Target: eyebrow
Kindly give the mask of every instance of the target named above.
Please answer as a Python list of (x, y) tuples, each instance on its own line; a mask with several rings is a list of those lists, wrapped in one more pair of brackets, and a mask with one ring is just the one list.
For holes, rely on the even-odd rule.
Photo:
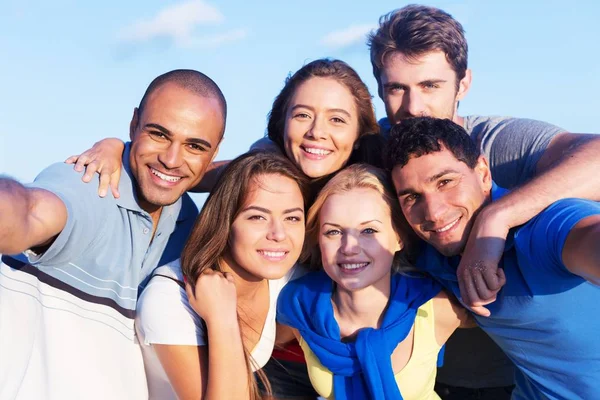
[[(262, 212), (268, 214), (272, 214), (271, 210), (262, 207), (256, 206), (249, 206), (245, 208), (240, 212), (250, 211), (248, 210), (254, 210)], [(287, 209), (283, 211), (283, 214), (287, 214), (295, 212), (302, 212), (303, 214), (304, 210), (303, 209), (299, 207), (294, 207), (296, 208)]]
[[(445, 83), (448, 81), (444, 79), (427, 79), (422, 81), (418, 82), (418, 85), (423, 86), (421, 85), (430, 84)], [(395, 81), (391, 81), (384, 84), (384, 88), (388, 88), (392, 86), (402, 86), (404, 87), (408, 85)]]
[[(151, 128), (155, 129), (159, 131), (167, 136), (171, 137), (173, 136), (171, 132), (166, 128), (159, 124), (153, 123), (149, 123), (144, 126), (144, 128)], [(188, 143), (200, 144), (208, 148), (212, 148), (212, 145), (207, 141), (203, 139), (199, 138), (189, 138), (185, 140)]]
[[(453, 169), (449, 168), (448, 168), (426, 179), (427, 184), (428, 183), (432, 183), (436, 181), (445, 175), (453, 173), (458, 173), (460, 172)], [(400, 197), (414, 192), (415, 191), (410, 188), (408, 188), (397, 192), (397, 196)]]
[[(383, 224), (380, 220), (376, 219), (371, 220), (365, 221), (359, 224), (361, 226), (369, 224), (373, 222), (377, 222), (381, 224)], [(343, 227), (341, 225), (330, 222), (324, 222), (321, 226), (328, 225), (339, 228)]]
[[(351, 114), (347, 111), (343, 109), (339, 108), (331, 108), (326, 110), (329, 112), (336, 112), (344, 114), (349, 118), (351, 118)], [(315, 111), (314, 107), (302, 104), (295, 104), (290, 110), (292, 111), (298, 108), (305, 108), (310, 110), (314, 112)]]

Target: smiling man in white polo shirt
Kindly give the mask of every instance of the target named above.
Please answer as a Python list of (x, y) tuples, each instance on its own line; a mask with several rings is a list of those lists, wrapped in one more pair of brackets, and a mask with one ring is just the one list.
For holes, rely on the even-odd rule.
[(119, 199), (112, 196), (98, 197), (96, 185), (89, 185), (67, 164), (55, 164), (43, 171), (32, 184), (24, 186), (8, 178), (0, 178), (0, 253), (4, 254), (0, 268), (0, 399), (137, 399), (148, 397), (142, 359), (133, 328), (138, 288), (156, 267), (177, 258), (195, 219), (197, 208), (185, 192), (199, 182), (216, 154), (225, 129), (226, 103), (222, 92), (212, 80), (199, 72), (190, 70), (175, 70), (160, 76), (151, 83), (134, 113), (130, 126), (131, 144), (125, 149)]

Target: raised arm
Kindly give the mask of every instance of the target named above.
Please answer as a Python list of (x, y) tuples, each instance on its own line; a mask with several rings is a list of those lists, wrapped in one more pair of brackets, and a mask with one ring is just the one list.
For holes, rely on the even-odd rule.
[(485, 316), (490, 314), (483, 306), (494, 301), (498, 291), (503, 284), (504, 275), (497, 267), (504, 250), (505, 240), (510, 229), (524, 224), (554, 202), (562, 199), (574, 197), (599, 201), (600, 195), (600, 136), (591, 134), (560, 133), (552, 139), (537, 163), (534, 178), (518, 187), (507, 195), (484, 208), (478, 216), (474, 224), (457, 272), (463, 301), (479, 314)]
[(571, 272), (584, 278), (593, 284), (600, 285), (600, 215), (595, 215), (584, 218), (575, 225), (567, 237), (562, 253), (562, 260), (566, 268)]
[(57, 196), (50, 192), (42, 189), (27, 188), (12, 179), (5, 177), (0, 177), (0, 253), (9, 254), (16, 254), (31, 248), (50, 245), (52, 241), (64, 228), (67, 220), (67, 211), (65, 205)]

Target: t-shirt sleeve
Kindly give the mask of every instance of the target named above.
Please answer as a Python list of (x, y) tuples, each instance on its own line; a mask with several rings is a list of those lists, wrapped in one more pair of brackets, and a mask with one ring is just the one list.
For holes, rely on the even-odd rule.
[(472, 136), (480, 146), (484, 155), (488, 158), (494, 179), (501, 187), (511, 188), (530, 180), (536, 173), (537, 164), (550, 142), (557, 134), (567, 132), (563, 129), (544, 122), (528, 119), (496, 117), (476, 121), (473, 127)]
[(252, 151), (257, 150), (261, 150), (274, 151), (279, 152), (279, 149), (276, 144), (267, 137), (263, 137), (252, 144), (249, 150)]
[(108, 212), (115, 212), (116, 203), (110, 191), (105, 198), (98, 197), (98, 177), (87, 184), (81, 181), (82, 173), (74, 171), (72, 165), (58, 163), (50, 166), (40, 173), (33, 182), (26, 187), (43, 189), (53, 193), (61, 199), (67, 210), (67, 221), (64, 228), (51, 245), (44, 253), (37, 255), (29, 251), (25, 253), (33, 265), (39, 264), (52, 265), (65, 263), (82, 254), (96, 241), (100, 241), (104, 235), (108, 234), (112, 227), (106, 224), (106, 216)]
[(571, 198), (558, 201), (554, 203), (518, 230), (515, 236), (515, 243), (520, 253), (527, 258), (528, 262), (535, 266), (563, 275), (573, 275), (565, 266), (562, 259), (562, 253), (566, 239), (573, 228), (578, 222), (587, 217), (600, 214), (600, 203), (584, 200)]
[[(141, 335), (141, 339), (145, 345), (157, 344), (176, 345), (193, 345), (202, 346), (207, 344), (205, 327), (203, 321), (194, 311), (188, 302), (186, 293), (177, 283), (170, 279), (159, 275), (154, 275), (138, 300), (136, 321), (137, 327)], [(160, 268), (155, 273), (160, 274)]]

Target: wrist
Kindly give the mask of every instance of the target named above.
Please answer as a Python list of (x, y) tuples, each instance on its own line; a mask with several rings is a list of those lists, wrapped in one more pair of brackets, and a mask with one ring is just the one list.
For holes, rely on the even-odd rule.
[(515, 215), (510, 206), (503, 205), (499, 202), (495, 202), (489, 204), (483, 208), (477, 217), (478, 224), (483, 224), (489, 228), (496, 228), (508, 231), (519, 224), (514, 217)]

